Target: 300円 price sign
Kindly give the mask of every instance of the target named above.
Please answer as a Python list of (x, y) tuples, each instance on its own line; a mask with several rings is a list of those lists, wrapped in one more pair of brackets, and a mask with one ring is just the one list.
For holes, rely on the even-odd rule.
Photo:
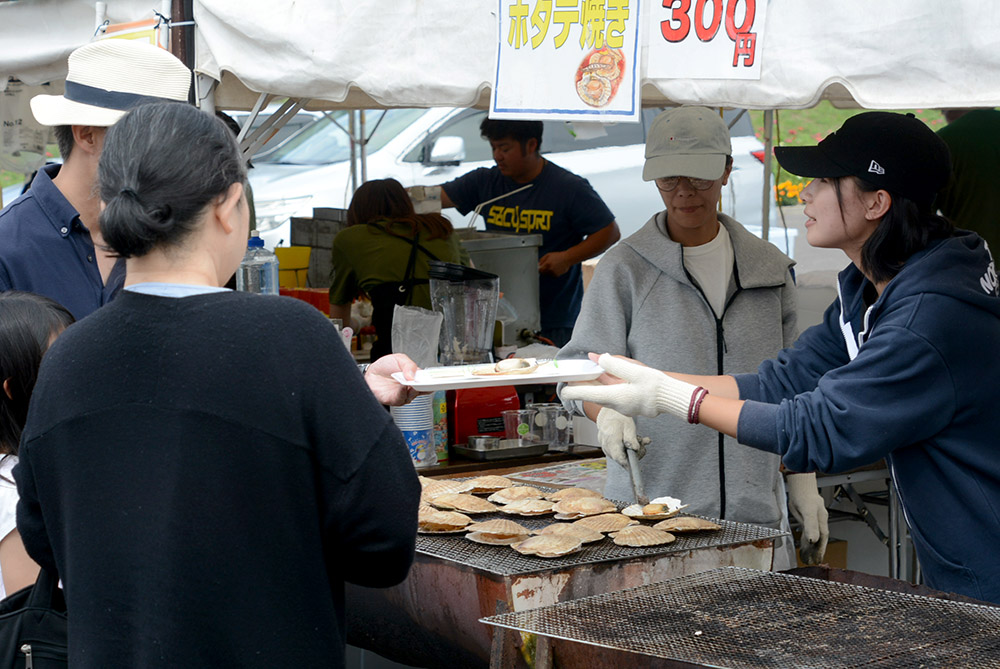
[(650, 13), (648, 76), (652, 78), (741, 79), (760, 79), (760, 51), (762, 46), (767, 2), (754, 0), (662, 0), (659, 6), (654, 6)]

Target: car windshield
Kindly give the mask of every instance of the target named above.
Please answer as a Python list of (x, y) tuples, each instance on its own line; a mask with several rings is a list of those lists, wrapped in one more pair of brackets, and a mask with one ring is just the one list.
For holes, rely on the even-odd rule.
[[(345, 161), (350, 158), (350, 140), (347, 133), (348, 125), (348, 114), (346, 110), (338, 110), (326, 114), (292, 137), (277, 149), (258, 162), (301, 165), (318, 165)], [(369, 153), (377, 151), (427, 110), (421, 109), (393, 109), (366, 112), (366, 130), (369, 135), (367, 149)]]

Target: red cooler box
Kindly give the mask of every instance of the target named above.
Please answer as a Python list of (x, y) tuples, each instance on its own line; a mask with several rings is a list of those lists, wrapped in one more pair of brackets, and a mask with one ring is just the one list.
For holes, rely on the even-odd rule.
[(505, 430), (502, 411), (520, 408), (520, 402), (514, 386), (500, 386), (487, 388), (447, 390), (449, 445), (466, 446), (471, 435), (490, 435), (504, 438)]

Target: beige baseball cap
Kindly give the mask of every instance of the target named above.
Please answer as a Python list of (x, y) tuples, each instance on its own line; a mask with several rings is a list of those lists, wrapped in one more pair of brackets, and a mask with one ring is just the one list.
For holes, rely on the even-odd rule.
[(732, 152), (729, 129), (718, 112), (704, 107), (686, 106), (664, 111), (655, 118), (649, 129), (645, 149), (645, 161), (642, 177), (644, 181), (651, 181), (661, 177), (682, 176), (704, 179), (719, 179), (725, 171), (726, 159)]
[(39, 95), (32, 98), (30, 104), (33, 114), (38, 122), (45, 126), (82, 125), (105, 127), (111, 126), (131, 108), (149, 102), (174, 101), (187, 102), (191, 82), (191, 72), (181, 61), (164, 49), (137, 40), (119, 39), (103, 39), (77, 48), (69, 55), (67, 76), (63, 95)]

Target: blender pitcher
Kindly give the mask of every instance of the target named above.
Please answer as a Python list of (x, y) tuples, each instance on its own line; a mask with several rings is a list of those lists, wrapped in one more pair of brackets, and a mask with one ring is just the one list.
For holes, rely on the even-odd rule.
[(495, 321), (499, 295), (499, 277), (494, 274), (456, 264), (436, 261), (430, 261), (429, 284), (433, 309), (443, 314), (439, 347), (440, 365), (452, 365), (491, 362)]

